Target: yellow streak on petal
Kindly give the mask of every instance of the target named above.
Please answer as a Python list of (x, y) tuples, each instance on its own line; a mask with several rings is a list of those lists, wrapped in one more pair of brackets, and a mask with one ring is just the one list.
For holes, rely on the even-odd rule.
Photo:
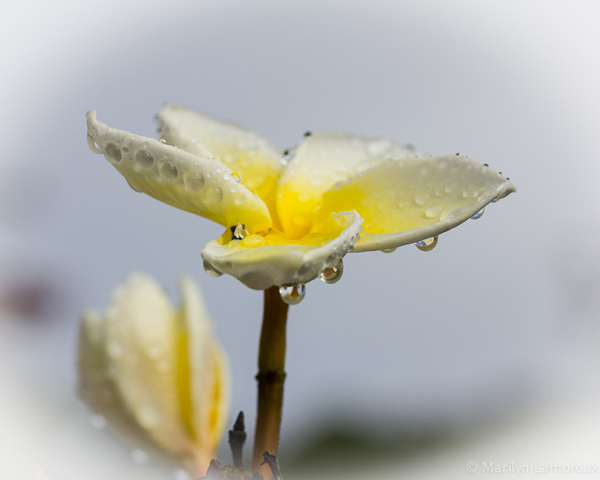
[(424, 227), (444, 219), (456, 209), (477, 204), (487, 193), (495, 191), (506, 179), (490, 169), (464, 157), (450, 156), (414, 160), (410, 159), (390, 161), (373, 168), (329, 191), (324, 194), (321, 207), (316, 215), (312, 231), (320, 231), (329, 221), (331, 213), (355, 209), (364, 220), (364, 231), (372, 233), (388, 233), (405, 231)]
[(313, 220), (314, 214), (318, 206), (316, 195), (312, 196), (308, 196), (305, 192), (313, 190), (309, 185), (299, 186), (294, 184), (294, 187), (287, 188), (280, 192), (279, 212), (280, 220), (284, 231), (290, 238), (300, 238), (310, 232)]
[(191, 438), (197, 441), (197, 433), (194, 428), (193, 421), (193, 410), (194, 406), (192, 401), (190, 368), (189, 361), (189, 340), (188, 333), (185, 328), (184, 320), (180, 313), (177, 320), (177, 329), (175, 339), (176, 344), (175, 348), (176, 354), (176, 377), (178, 397), (182, 420), (185, 427)]

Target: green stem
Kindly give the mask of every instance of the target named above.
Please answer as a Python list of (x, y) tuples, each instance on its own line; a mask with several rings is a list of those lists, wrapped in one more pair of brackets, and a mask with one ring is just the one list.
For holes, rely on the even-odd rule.
[[(263, 321), (260, 339), (258, 363), (258, 373), (256, 377), (258, 384), (258, 400), (256, 426), (252, 464), (252, 471), (258, 470), (263, 460), (263, 453), (268, 450), (276, 454), (278, 449), (283, 400), (283, 392), (285, 375), (286, 325), (288, 306), (281, 298), (278, 287), (272, 287), (264, 291), (264, 306)], [(268, 468), (263, 470), (264, 478), (270, 478), (271, 473)]]

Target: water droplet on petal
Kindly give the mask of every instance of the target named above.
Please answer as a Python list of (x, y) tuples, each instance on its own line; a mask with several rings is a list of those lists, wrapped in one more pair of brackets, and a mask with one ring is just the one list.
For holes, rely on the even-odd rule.
[(484, 208), (482, 208), (482, 209), (472, 216), (471, 219), (474, 220), (478, 219), (482, 216), (484, 212)]
[(304, 283), (299, 285), (285, 285), (280, 287), (279, 292), (282, 300), (289, 305), (295, 305), (300, 303), (304, 299), (306, 290)]
[(338, 265), (334, 267), (330, 267), (326, 269), (319, 275), (319, 279), (325, 283), (329, 284), (333, 284), (340, 280), (342, 276), (343, 272), (343, 262), (340, 258)]
[(205, 180), (201, 173), (193, 172), (187, 172), (183, 177), (184, 187), (190, 191), (198, 191), (204, 186)]
[(91, 424), (93, 428), (100, 430), (105, 428), (107, 423), (105, 417), (99, 414), (93, 414), (91, 418)]
[(97, 154), (102, 154), (102, 150), (101, 149), (94, 139), (89, 133), (87, 136), (87, 142), (89, 147), (92, 151), (93, 152)]
[(139, 409), (135, 413), (136, 418), (142, 427), (150, 430), (155, 428), (158, 426), (160, 419), (158, 411), (154, 407), (150, 405), (146, 404), (147, 405), (141, 405)]
[(136, 192), (139, 193), (141, 193), (141, 191), (133, 186), (131, 183), (127, 182), (131, 189)]
[(434, 218), (439, 217), (443, 209), (439, 206), (429, 206), (425, 211), (425, 216), (428, 218)]
[(154, 156), (149, 152), (145, 150), (139, 150), (135, 156), (135, 162), (142, 168), (147, 169), (151, 168), (154, 164)]
[(211, 187), (206, 193), (206, 198), (209, 203), (215, 205), (219, 204), (222, 201), (223, 197), (223, 193), (221, 189), (216, 187)]
[(239, 205), (243, 204), (246, 200), (246, 196), (242, 193), (238, 193), (234, 196), (234, 200), (235, 204)]
[(147, 356), (152, 359), (156, 359), (160, 357), (161, 355), (161, 349), (159, 346), (155, 345), (150, 345), (152, 346), (149, 346), (146, 352)]
[(112, 358), (117, 359), (123, 356), (124, 351), (122, 346), (117, 340), (113, 340), (108, 342), (106, 348), (108, 355)]
[(175, 469), (177, 470), (173, 470), (172, 475), (174, 480), (190, 480), (191, 478), (190, 474), (185, 470), (183, 469)]
[(286, 166), (290, 163), (293, 158), (295, 154), (295, 149), (284, 150), (284, 155), (280, 161), (282, 165)]
[(214, 277), (219, 277), (223, 275), (224, 274), (210, 264), (209, 262), (205, 261), (204, 260), (203, 265), (205, 271), (209, 276)]
[(382, 249), (381, 251), (384, 253), (393, 253), (398, 248), (391, 248), (387, 249)]
[(437, 244), (438, 240), (438, 236), (434, 236), (436, 237), (432, 237), (416, 242), (415, 244), (419, 250), (424, 251), (429, 251), (433, 249)]
[(234, 172), (230, 174), (238, 184), (239, 183), (241, 182), (241, 177), (238, 173)]
[(160, 139), (160, 143), (163, 144), (167, 144), (166, 140), (164, 139)]
[(388, 151), (391, 147), (391, 143), (386, 140), (376, 140), (369, 143), (367, 147), (369, 153), (374, 156), (381, 156)]
[(240, 240), (248, 236), (249, 232), (245, 229), (245, 225), (241, 224), (236, 225), (238, 226), (232, 227), (232, 239), (235, 240)]
[(133, 449), (131, 453), (131, 459), (132, 459), (134, 463), (140, 464), (144, 464), (148, 462), (148, 458), (149, 458), (148, 454), (144, 451), (139, 449)]
[(178, 171), (176, 167), (176, 166), (171, 163), (163, 163), (159, 168), (159, 173), (161, 177), (165, 180), (170, 181), (174, 180), (178, 175)]
[(108, 143), (105, 148), (104, 152), (109, 162), (113, 163), (117, 163), (121, 161), (122, 155), (120, 149), (113, 143)]
[(415, 203), (420, 206), (424, 206), (427, 202), (428, 200), (428, 196), (425, 194), (421, 193), (417, 193), (416, 195), (415, 193), (414, 199)]

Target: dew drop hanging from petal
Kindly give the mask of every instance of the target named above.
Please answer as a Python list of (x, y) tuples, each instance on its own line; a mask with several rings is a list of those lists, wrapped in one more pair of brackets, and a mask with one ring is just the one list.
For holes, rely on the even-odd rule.
[(289, 305), (294, 305), (299, 304), (303, 300), (305, 296), (306, 288), (304, 284), (298, 285), (285, 285), (280, 287), (279, 292), (282, 300)]
[(91, 151), (97, 154), (102, 154), (102, 150), (96, 142), (94, 138), (89, 134), (87, 136), (87, 142), (89, 147)]
[(472, 216), (471, 219), (475, 220), (480, 218), (482, 216), (484, 212), (484, 208), (482, 208), (482, 209)]
[(436, 237), (432, 237), (416, 242), (415, 244), (419, 250), (424, 251), (429, 251), (433, 249), (437, 244), (438, 240), (438, 236), (434, 236)]
[(337, 282), (341, 279), (343, 272), (343, 261), (340, 259), (339, 263), (334, 267), (330, 267), (324, 270), (319, 276), (320, 280), (327, 284), (333, 284)]
[(395, 249), (397, 248), (391, 248), (387, 249), (382, 249), (381, 251), (384, 253), (392, 253), (397, 250)]
[(208, 262), (204, 260), (203, 265), (203, 266), (207, 274), (212, 277), (219, 277), (223, 275), (223, 273), (218, 270), (214, 267)]

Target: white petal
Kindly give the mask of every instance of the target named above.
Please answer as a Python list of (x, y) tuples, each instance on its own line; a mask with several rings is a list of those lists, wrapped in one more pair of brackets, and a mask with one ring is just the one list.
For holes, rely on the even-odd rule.
[(88, 311), (83, 314), (79, 335), (78, 362), (78, 395), (96, 414), (101, 415), (109, 423), (116, 426), (120, 433), (140, 447), (147, 448), (152, 442), (145, 431), (125, 407), (115, 382), (113, 372), (109, 367), (108, 356), (105, 346), (105, 320), (100, 312)]
[(213, 453), (222, 436), (226, 425), (230, 402), (230, 377), (227, 359), (213, 334), (213, 327), (200, 291), (192, 280), (184, 276), (179, 282), (182, 296), (181, 316), (187, 333), (188, 349), (188, 361), (190, 372), (190, 382), (191, 410), (190, 420), (196, 440), (201, 446), (200, 450)]
[(330, 212), (344, 210), (352, 205), (365, 220), (361, 241), (355, 246), (355, 252), (390, 249), (438, 235), (455, 227), (471, 217), (493, 200), (504, 197), (517, 190), (505, 177), (486, 166), (461, 156), (446, 156), (431, 158), (392, 160), (371, 169), (333, 188), (324, 195), (321, 208), (315, 220), (314, 229), (326, 224)]
[(278, 178), (283, 170), (282, 153), (263, 137), (255, 132), (235, 124), (218, 120), (181, 106), (171, 105), (162, 108), (156, 118), (160, 128), (161, 136), (169, 143), (198, 156), (205, 156), (204, 150), (209, 150), (233, 171), (240, 175), (241, 179), (250, 189), (255, 190), (268, 206), (271, 213), (275, 212), (275, 192)]
[(306, 283), (314, 279), (327, 268), (336, 266), (343, 257), (359, 239), (362, 220), (356, 212), (342, 212), (331, 218), (329, 229), (338, 232), (336, 237), (319, 247), (296, 244), (286, 245), (270, 245), (253, 248), (245, 248), (240, 240), (237, 245), (221, 244), (217, 238), (206, 245), (202, 253), (205, 264), (208, 268), (233, 276), (250, 288), (260, 290), (274, 286)]
[(99, 415), (133, 445), (159, 458), (167, 458), (174, 459), (182, 454), (170, 445), (167, 449), (162, 445), (158, 444), (146, 428), (142, 427), (139, 421), (129, 407), (118, 386), (116, 370), (110, 361), (105, 335), (105, 328), (108, 321), (113, 321), (115, 310), (109, 311), (109, 319), (94, 311), (88, 311), (83, 316), (79, 334), (78, 383), (78, 393), (81, 399), (91, 408), (95, 415)]
[(88, 133), (88, 142), (93, 150), (97, 145), (109, 161), (124, 176), (131, 187), (135, 190), (143, 192), (163, 202), (189, 212), (203, 216), (226, 226), (236, 225), (242, 222), (250, 232), (268, 229), (272, 223), (268, 209), (264, 202), (243, 185), (237, 182), (229, 168), (217, 159), (210, 156), (197, 156), (172, 146), (164, 144), (152, 139), (131, 134), (127, 132), (110, 128), (105, 124), (97, 121), (95, 111), (87, 113)]
[(106, 314), (105, 345), (107, 356), (107, 367), (117, 387), (125, 409), (157, 444), (165, 450), (183, 455), (192, 454), (192, 441), (190, 431), (183, 421), (180, 406), (178, 375), (178, 333), (177, 316), (162, 288), (151, 278), (141, 274), (132, 274), (125, 285), (116, 290)]
[(414, 157), (418, 154), (410, 148), (397, 146), (388, 140), (377, 138), (367, 138), (341, 133), (326, 132), (309, 135), (297, 149), (280, 182), (278, 193), (278, 213), (285, 232), (294, 237), (302, 236), (310, 230), (311, 220), (319, 205), (323, 194), (339, 182), (354, 176), (390, 158), (401, 158)]

